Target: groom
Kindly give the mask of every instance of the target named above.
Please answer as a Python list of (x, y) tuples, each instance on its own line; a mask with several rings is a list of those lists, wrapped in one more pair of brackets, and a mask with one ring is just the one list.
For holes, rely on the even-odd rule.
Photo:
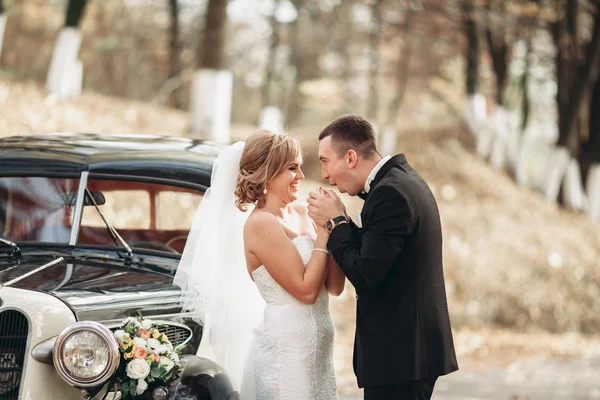
[(361, 197), (365, 202), (360, 216), (362, 229), (348, 218), (341, 200), (333, 191), (311, 192), (308, 201), (309, 216), (331, 232), (328, 249), (357, 291), (357, 319), (354, 352), (354, 368), (359, 387), (364, 387), (364, 399), (430, 399), (437, 379), (458, 369), (449, 317), (443, 272), (441, 224), (437, 204), (427, 184), (408, 163), (404, 154), (382, 158), (377, 152), (373, 128), (366, 120), (354, 115), (346, 115), (335, 120), (320, 133), (319, 156), (322, 166), (322, 177), (342, 192)]

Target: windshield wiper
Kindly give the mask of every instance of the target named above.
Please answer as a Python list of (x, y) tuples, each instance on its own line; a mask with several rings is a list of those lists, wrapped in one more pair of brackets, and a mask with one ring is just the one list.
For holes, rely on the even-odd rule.
[(6, 254), (10, 257), (17, 257), (17, 258), (21, 256), (21, 253), (19, 248), (16, 243), (13, 242), (2, 238), (0, 238), (0, 243), (2, 243), (10, 247)]
[(95, 200), (87, 188), (85, 188), (86, 194), (92, 202), (100, 216), (107, 228), (112, 238), (115, 242), (118, 240), (122, 246), (126, 249), (127, 253), (125, 261), (126, 265), (131, 265), (133, 261), (133, 253), (131, 248), (118, 233), (115, 228), (110, 225), (100, 210)]

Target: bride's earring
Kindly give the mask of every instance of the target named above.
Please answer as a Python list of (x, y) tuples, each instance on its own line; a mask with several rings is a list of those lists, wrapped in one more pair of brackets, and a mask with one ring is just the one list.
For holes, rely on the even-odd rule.
[(263, 191), (263, 195), (264, 193), (266, 196), (267, 192), (267, 188), (265, 187)]

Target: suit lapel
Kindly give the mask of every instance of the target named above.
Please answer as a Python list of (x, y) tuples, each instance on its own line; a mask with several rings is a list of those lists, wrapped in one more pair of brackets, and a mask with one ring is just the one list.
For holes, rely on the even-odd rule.
[[(381, 169), (380, 169), (371, 183), (369, 192), (371, 192), (377, 184), (387, 173), (389, 171), (393, 168), (407, 163), (407, 160), (404, 154), (398, 154), (386, 162)], [(361, 211), (361, 221), (363, 224), (367, 217), (368, 209), (366, 206), (368, 201), (368, 194), (365, 196), (358, 196), (366, 200)]]
[(376, 175), (370, 186), (370, 191), (372, 191), (374, 186), (386, 175), (388, 171), (394, 167), (402, 165), (407, 163), (407, 160), (404, 154), (398, 154), (386, 162)]

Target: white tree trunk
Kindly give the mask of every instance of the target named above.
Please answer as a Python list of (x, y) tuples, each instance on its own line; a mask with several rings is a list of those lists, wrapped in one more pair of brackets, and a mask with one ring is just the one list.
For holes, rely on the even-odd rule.
[(533, 136), (525, 135), (523, 139), (519, 152), (518, 162), (516, 167), (515, 178), (518, 184), (523, 187), (541, 190), (545, 176), (546, 168), (554, 153), (554, 145)]
[(588, 204), (587, 211), (588, 215), (592, 221), (597, 223), (600, 222), (600, 164), (593, 164), (590, 168), (587, 179), (586, 184), (586, 188), (588, 199)]
[(3, 42), (4, 34), (6, 25), (7, 17), (5, 13), (1, 13), (3, 14), (0, 14), (0, 55), (2, 54)]
[(583, 211), (587, 208), (587, 199), (584, 190), (579, 162), (575, 159), (571, 158), (568, 164), (564, 180), (564, 187), (565, 189), (563, 199), (566, 206), (574, 210)]
[(507, 141), (509, 136), (508, 113), (503, 107), (497, 107), (492, 116), (490, 121), (494, 126), (496, 134), (493, 139), (491, 148), (490, 161), (491, 165), (496, 169), (502, 169), (506, 166), (507, 150)]
[(82, 67), (78, 60), (78, 55), (81, 43), (81, 34), (78, 28), (66, 27), (59, 32), (53, 52), (46, 82), (46, 88), (48, 92), (56, 95), (62, 98), (70, 97), (77, 93), (81, 92)]
[(195, 72), (193, 77), (190, 107), (190, 115), (191, 121), (190, 128), (192, 135), (220, 143), (231, 143), (230, 130), (230, 125), (232, 98), (233, 76), (231, 72), (227, 70), (200, 69)]
[(284, 119), (283, 114), (280, 109), (274, 106), (267, 106), (262, 109), (260, 113), (259, 122), (259, 128), (269, 130), (275, 133), (280, 133), (284, 131)]
[(487, 113), (486, 108), (487, 108), (485, 96), (479, 93), (477, 93), (468, 97), (465, 103), (464, 110), (464, 116), (468, 127), (472, 135), (478, 136), (482, 129), (484, 129), (487, 117)]
[(384, 156), (389, 155), (396, 155), (397, 139), (397, 130), (391, 127), (389, 127), (384, 129), (379, 136), (379, 143), (378, 145), (380, 153)]
[(558, 199), (561, 183), (562, 183), (571, 159), (569, 152), (565, 147), (555, 147), (552, 155), (548, 159), (545, 168), (545, 172), (541, 184), (540, 190), (549, 201), (556, 202)]
[(503, 107), (498, 107), (491, 116), (490, 123), (494, 127), (493, 131), (496, 132), (492, 140), (491, 147), (490, 162), (493, 167), (497, 169), (502, 169), (507, 168), (512, 172), (516, 171), (518, 162), (521, 142), (520, 139), (520, 133), (517, 126), (517, 117), (514, 113)]
[(519, 161), (520, 153), (523, 141), (523, 133), (519, 125), (519, 117), (514, 111), (510, 111), (508, 115), (508, 123), (509, 135), (507, 139), (507, 158), (506, 160), (510, 171), (515, 175), (517, 168)]
[(495, 138), (497, 136), (494, 125), (492, 123), (488, 123), (481, 128), (479, 132), (476, 136), (476, 151), (477, 155), (484, 159), (488, 159), (492, 149)]

